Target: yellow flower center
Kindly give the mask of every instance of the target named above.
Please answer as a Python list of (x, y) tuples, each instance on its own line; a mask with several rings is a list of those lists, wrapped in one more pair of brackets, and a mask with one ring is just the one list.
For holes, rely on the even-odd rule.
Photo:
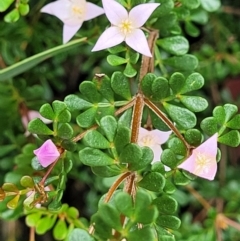
[(73, 12), (74, 17), (81, 18), (82, 18), (83, 13), (84, 13), (83, 9), (75, 5), (73, 5), (71, 11), (72, 9), (72, 14)]
[(125, 34), (124, 35), (130, 34), (131, 33), (133, 28), (132, 23), (129, 19), (125, 19), (127, 20), (122, 21), (120, 25), (119, 26), (121, 32)]
[(152, 146), (154, 142), (152, 136), (148, 135), (147, 135), (143, 137), (140, 141), (143, 146), (148, 146), (148, 147)]
[(210, 156), (206, 156), (206, 155), (202, 153), (198, 153), (194, 156), (196, 156), (196, 164), (194, 172), (197, 174), (201, 173), (205, 172), (203, 173), (208, 173), (210, 169), (211, 161), (212, 158)]

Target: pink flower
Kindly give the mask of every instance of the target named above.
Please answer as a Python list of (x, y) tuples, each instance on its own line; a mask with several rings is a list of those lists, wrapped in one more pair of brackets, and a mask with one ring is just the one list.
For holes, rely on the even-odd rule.
[(140, 28), (142, 27), (153, 12), (160, 4), (158, 3), (150, 3), (142, 4), (138, 5), (131, 9), (129, 13), (127, 11), (121, 4), (114, 0), (102, 0), (104, 10), (107, 17), (112, 25), (102, 33), (92, 51), (97, 51), (115, 46), (125, 41), (127, 45), (136, 51), (142, 54), (147, 56), (152, 57), (144, 32)]
[(55, 16), (61, 20), (64, 24), (63, 29), (63, 43), (65, 43), (69, 41), (81, 27), (84, 21), (87, 21), (92, 19), (104, 13), (104, 10), (100, 7), (92, 3), (88, 2), (84, 0), (59, 0), (48, 4), (41, 9), (41, 12), (47, 13)]
[(162, 152), (161, 144), (165, 143), (168, 139), (172, 131), (170, 131), (164, 132), (156, 129), (154, 130), (149, 131), (143, 128), (140, 128), (138, 140), (138, 144), (141, 146), (147, 146), (152, 149), (152, 150), (154, 154), (154, 158), (152, 162), (153, 163), (157, 161), (160, 161), (160, 157)]
[(210, 180), (213, 180), (216, 174), (217, 168), (216, 156), (217, 154), (217, 141), (218, 135), (216, 132), (215, 134), (202, 144), (192, 151), (192, 155), (188, 158), (181, 164), (178, 167), (185, 170), (190, 172), (197, 176)]
[(34, 153), (37, 157), (40, 163), (43, 167), (47, 167), (48, 166), (54, 162), (59, 158), (60, 154), (57, 148), (53, 142), (49, 139), (43, 143), (41, 147), (33, 151)]

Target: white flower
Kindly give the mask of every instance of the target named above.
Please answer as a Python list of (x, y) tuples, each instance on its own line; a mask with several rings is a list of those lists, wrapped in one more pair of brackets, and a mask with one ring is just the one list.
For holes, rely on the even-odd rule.
[(115, 46), (119, 44), (124, 41), (133, 49), (138, 52), (142, 54), (147, 56), (152, 57), (146, 38), (142, 30), (140, 29), (150, 16), (153, 12), (160, 4), (158, 3), (153, 3), (141, 4), (136, 6), (128, 13), (126, 9), (119, 3), (114, 0), (102, 0), (104, 10), (106, 15), (110, 22), (111, 22), (112, 26), (105, 30), (99, 38), (97, 42), (92, 51), (97, 51)]
[(152, 162), (153, 163), (159, 161), (160, 161), (160, 157), (162, 153), (162, 150), (161, 145), (167, 141), (172, 132), (173, 131), (170, 131), (164, 132), (156, 129), (154, 130), (149, 131), (143, 128), (140, 128), (138, 140), (138, 144), (141, 146), (146, 146), (152, 149), (152, 150), (154, 154), (154, 158)]
[(218, 134), (216, 133), (206, 141), (192, 151), (192, 155), (177, 167), (183, 169), (195, 175), (209, 180), (213, 180), (216, 174), (217, 168), (217, 163), (216, 159), (217, 151), (217, 142)]
[(59, 0), (48, 4), (41, 9), (41, 12), (47, 13), (53, 15), (57, 17), (64, 23), (63, 30), (63, 43), (65, 43), (69, 41), (81, 27), (84, 21), (87, 21), (96, 17), (104, 13), (104, 10), (100, 7), (92, 3), (88, 2), (84, 0)]

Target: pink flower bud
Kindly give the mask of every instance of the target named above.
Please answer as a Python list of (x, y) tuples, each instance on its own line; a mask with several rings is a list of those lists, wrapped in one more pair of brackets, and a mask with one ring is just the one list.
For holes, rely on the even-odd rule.
[(57, 148), (53, 142), (49, 139), (43, 143), (41, 147), (33, 151), (34, 153), (37, 157), (40, 163), (43, 167), (47, 167), (48, 166), (54, 162), (59, 158), (60, 154)]

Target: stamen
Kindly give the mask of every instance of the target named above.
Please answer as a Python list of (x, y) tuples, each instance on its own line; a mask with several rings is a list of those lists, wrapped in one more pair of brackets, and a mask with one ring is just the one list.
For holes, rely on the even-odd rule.
[(133, 28), (132, 26), (132, 22), (128, 19), (127, 19), (123, 21), (122, 22), (119, 26), (122, 33), (123, 31), (124, 35), (130, 34), (131, 33)]

